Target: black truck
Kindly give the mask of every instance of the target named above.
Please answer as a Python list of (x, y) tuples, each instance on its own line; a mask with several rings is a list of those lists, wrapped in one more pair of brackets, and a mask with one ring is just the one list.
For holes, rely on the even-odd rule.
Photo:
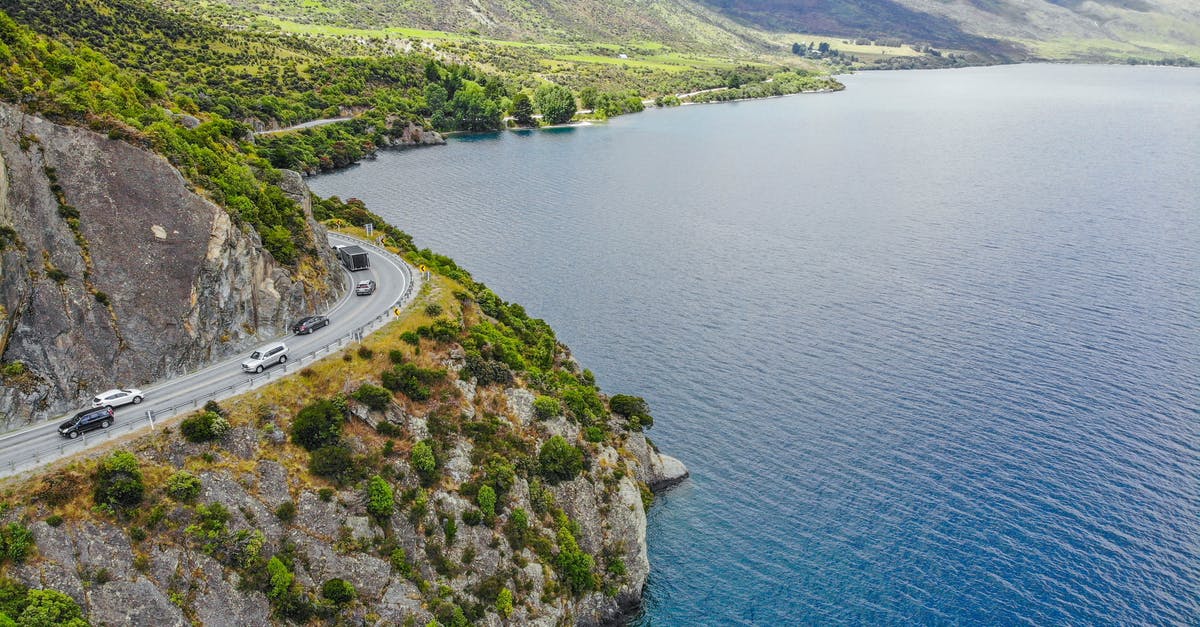
[(356, 245), (350, 245), (348, 246), (339, 246), (337, 249), (338, 256), (345, 267), (352, 272), (360, 270), (368, 269), (370, 265), (367, 251)]

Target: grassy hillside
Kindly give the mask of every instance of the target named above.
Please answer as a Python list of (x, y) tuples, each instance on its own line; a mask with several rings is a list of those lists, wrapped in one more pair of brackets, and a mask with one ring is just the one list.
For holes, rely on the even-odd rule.
[(288, 32), (352, 35), (371, 32), (386, 36), (435, 41), (464, 38), (526, 43), (580, 45), (591, 43), (638, 47), (654, 42), (677, 52), (741, 59), (778, 52), (778, 34), (794, 33), (859, 40), (896, 40), (921, 48), (926, 46), (982, 54), (981, 61), (1038, 59), (1122, 61), (1128, 60), (1159, 61), (1187, 57), (1200, 62), (1200, 6), (1189, 0), (677, 0), (638, 2), (631, 0), (583, 0), (578, 2), (511, 0), (466, 1), (309, 0), (300, 5), (289, 0), (219, 0), (198, 4), (174, 0), (159, 0), (179, 10), (202, 14), (224, 25)]

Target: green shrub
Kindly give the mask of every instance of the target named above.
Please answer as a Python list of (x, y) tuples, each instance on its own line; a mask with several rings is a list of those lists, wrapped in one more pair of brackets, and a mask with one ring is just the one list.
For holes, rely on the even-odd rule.
[(425, 483), (430, 483), (436, 476), (437, 460), (428, 441), (420, 441), (413, 446), (411, 462), (414, 469)]
[(470, 377), (474, 377), (478, 386), (486, 386), (495, 384), (508, 385), (514, 381), (514, 376), (510, 367), (501, 361), (485, 359), (475, 352), (468, 352), (465, 359), (464, 370)]
[(294, 501), (288, 500), (280, 504), (275, 510), (275, 514), (278, 519), (285, 524), (290, 523), (294, 520), (297, 512), (297, 508)]
[(383, 411), (387, 409), (393, 394), (386, 389), (367, 383), (363, 383), (354, 393), (352, 397), (376, 411)]
[(393, 437), (403, 437), (404, 433), (404, 429), (400, 426), (394, 423), (385, 420), (377, 423), (375, 428), (378, 433), (384, 436)]
[(342, 579), (334, 578), (324, 582), (322, 586), (321, 593), (324, 598), (339, 606), (344, 605), (354, 600), (356, 596), (356, 591), (352, 584)]
[(62, 592), (51, 589), (35, 589), (29, 591), (25, 608), (17, 619), (17, 624), (23, 627), (87, 627), (88, 623), (83, 617), (82, 610), (71, 597)]
[(0, 372), (5, 377), (17, 377), (27, 373), (27, 366), (21, 361), (13, 361), (13, 362), (6, 364)]
[(583, 454), (578, 448), (570, 444), (561, 436), (555, 435), (541, 447), (538, 458), (539, 474), (549, 482), (555, 483), (574, 479), (583, 469)]
[(603, 442), (606, 438), (606, 433), (600, 426), (591, 426), (584, 429), (583, 434), (586, 441), (594, 443)]
[(204, 411), (216, 413), (224, 417), (228, 417), (228, 413), (216, 400), (208, 400), (203, 407)]
[(53, 514), (46, 518), (46, 522), (49, 526), (54, 527), (59, 527), (65, 521), (62, 515), (57, 514)]
[(446, 518), (443, 522), (443, 529), (447, 547), (448, 546), (452, 545), (456, 537), (458, 530), (457, 524), (453, 518)]
[(431, 303), (426, 305), (424, 309), (425, 314), (431, 317), (436, 317), (440, 315), (443, 311), (442, 305), (435, 303)]
[(557, 399), (547, 396), (537, 396), (533, 403), (533, 409), (536, 418), (540, 420), (547, 420), (556, 417), (562, 413), (561, 403)]
[(507, 588), (503, 588), (497, 596), (496, 605), (497, 612), (504, 618), (509, 618), (512, 614), (514, 610), (514, 597), (512, 591)]
[(527, 512), (522, 508), (516, 508), (512, 511), (505, 529), (506, 535), (513, 549), (519, 551), (525, 546), (529, 536), (529, 521)]
[(381, 520), (389, 518), (394, 510), (395, 501), (392, 486), (378, 475), (374, 475), (370, 480), (367, 491), (368, 501), (367, 509), (370, 514)]
[(4, 577), (0, 577), (0, 613), (10, 616), (20, 616), (28, 604), (28, 587), (17, 581)]
[(323, 487), (318, 490), (318, 496), (321, 501), (326, 502), (331, 502), (334, 494), (335, 493), (334, 489), (327, 487)]
[(221, 414), (214, 411), (205, 411), (199, 414), (187, 418), (181, 422), (181, 432), (188, 441), (195, 443), (199, 443), (218, 439), (227, 433), (230, 428), (228, 421)]
[(201, 480), (186, 470), (180, 470), (171, 475), (168, 479), (166, 485), (166, 491), (169, 497), (177, 501), (184, 502), (190, 502), (198, 496), (201, 490)]
[(339, 482), (347, 480), (351, 477), (354, 466), (352, 455), (350, 449), (343, 445), (329, 445), (316, 450), (311, 453), (309, 467), (311, 472), (316, 475), (332, 479)]
[(332, 400), (322, 400), (302, 408), (297, 414), (291, 426), (291, 434), (293, 442), (307, 450), (312, 451), (332, 445), (339, 441), (345, 418), (343, 413)]
[(132, 541), (136, 543), (144, 541), (148, 536), (148, 532), (142, 527), (134, 527), (129, 530), (129, 534)]
[(481, 511), (472, 509), (463, 512), (461, 516), (464, 523), (470, 526), (478, 526), (483, 520), (483, 515)]
[(270, 586), (268, 593), (269, 598), (278, 600), (284, 598), (290, 591), (294, 578), (294, 576), (287, 567), (277, 556), (272, 556), (267, 565), (267, 570), (269, 574)]
[(116, 508), (131, 508), (141, 503), (145, 489), (139, 463), (134, 455), (126, 451), (115, 451), (100, 462), (96, 475), (93, 496), (96, 503)]
[(597, 580), (594, 571), (595, 565), (593, 557), (580, 549), (572, 532), (565, 520), (560, 524), (557, 536), (559, 552), (555, 559), (555, 564), (558, 569), (560, 576), (569, 590), (575, 594), (580, 595), (596, 588)]
[(414, 573), (414, 566), (409, 562), (405, 549), (401, 548), (396, 548), (391, 553), (389, 557), (392, 566), (398, 573), (407, 578), (411, 578)]
[(477, 497), (477, 501), (485, 520), (491, 520), (495, 515), (495, 509), (497, 498), (495, 491), (490, 485), (483, 485), (479, 490)]
[(400, 364), (405, 363), (406, 359), (404, 354), (402, 350), (396, 349), (391, 349), (388, 354), (389, 356), (389, 361), (394, 364)]
[(35, 540), (32, 532), (18, 522), (11, 522), (0, 529), (0, 544), (4, 561), (15, 563), (23, 563), (35, 544)]
[[(415, 331), (406, 331), (400, 335), (400, 340), (413, 346), (419, 346), (420, 342), (420, 337)], [(393, 362), (396, 363), (403, 363), (402, 362)]]
[(374, 354), (372, 349), (365, 346), (360, 346), (357, 350), (357, 354), (361, 359), (368, 360), (372, 358)]
[(610, 410), (615, 414), (622, 416), (628, 420), (629, 428), (635, 431), (651, 427), (654, 421), (649, 412), (648, 405), (642, 397), (619, 394), (611, 397), (609, 401)]
[(403, 393), (411, 399), (420, 402), (427, 400), (431, 395), (430, 386), (442, 381), (446, 378), (446, 371), (441, 369), (425, 369), (410, 363), (404, 363), (396, 365), (382, 373), (381, 380), (384, 387), (393, 391)]

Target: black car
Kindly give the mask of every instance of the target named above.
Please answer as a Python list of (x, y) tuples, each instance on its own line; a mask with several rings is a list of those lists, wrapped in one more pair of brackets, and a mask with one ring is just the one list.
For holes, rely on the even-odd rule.
[(96, 429), (109, 427), (114, 419), (113, 409), (109, 407), (102, 407), (80, 411), (71, 419), (61, 424), (58, 430), (61, 436), (73, 439), (78, 437), (82, 433)]
[(297, 334), (305, 334), (310, 333), (317, 329), (328, 325), (330, 321), (326, 316), (310, 316), (303, 318), (298, 321), (291, 327), (293, 332)]

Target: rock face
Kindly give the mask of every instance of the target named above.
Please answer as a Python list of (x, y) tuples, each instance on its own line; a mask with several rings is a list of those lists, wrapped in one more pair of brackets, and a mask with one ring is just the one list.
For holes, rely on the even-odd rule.
[[(290, 319), (328, 304), (343, 289), (338, 276), (322, 268), (312, 286), (297, 281), (263, 249), (257, 233), (234, 223), (226, 211), (197, 194), (166, 160), (143, 149), (85, 130), (57, 125), (0, 104), (0, 362), (22, 362), (29, 371), (5, 377), (0, 388), (0, 411), (12, 425), (66, 411), (100, 390), (122, 385), (140, 385), (185, 372), (284, 332)], [(324, 231), (310, 219), (314, 239), (324, 244)], [(68, 221), (73, 209), (78, 221)]]

